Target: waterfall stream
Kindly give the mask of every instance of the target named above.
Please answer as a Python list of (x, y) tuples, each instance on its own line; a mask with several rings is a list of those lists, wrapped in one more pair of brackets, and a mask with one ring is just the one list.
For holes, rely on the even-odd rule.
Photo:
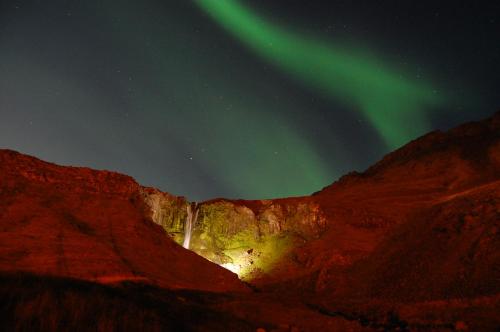
[(184, 227), (184, 238), (183, 247), (187, 249), (191, 248), (190, 247), (191, 236), (193, 228), (196, 223), (197, 218), (198, 214), (198, 208), (197, 203), (194, 203), (187, 205), (187, 215)]

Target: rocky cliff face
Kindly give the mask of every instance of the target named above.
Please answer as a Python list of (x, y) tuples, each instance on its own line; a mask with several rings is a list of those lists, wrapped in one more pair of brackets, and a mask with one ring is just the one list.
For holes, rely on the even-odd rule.
[[(296, 242), (317, 238), (326, 229), (326, 220), (318, 205), (313, 202), (297, 200), (293, 201), (281, 200), (243, 201), (215, 200), (201, 203), (198, 207), (198, 217), (193, 228), (190, 249), (209, 260), (225, 267), (240, 275), (244, 279), (248, 280), (269, 272), (275, 264), (294, 247)], [(151, 210), (153, 220), (164, 228), (167, 233), (178, 243), (182, 244), (184, 240), (187, 215), (187, 208), (189, 204), (184, 198), (179, 198), (150, 189), (145, 188), (143, 192), (144, 200)]]
[(190, 203), (183, 197), (179, 197), (166, 193), (165, 193), (153, 188), (142, 187), (141, 190), (141, 195), (144, 202), (149, 208), (150, 216), (151, 220), (162, 227), (175, 242), (182, 244), (184, 237), (184, 231), (187, 215), (187, 207)]

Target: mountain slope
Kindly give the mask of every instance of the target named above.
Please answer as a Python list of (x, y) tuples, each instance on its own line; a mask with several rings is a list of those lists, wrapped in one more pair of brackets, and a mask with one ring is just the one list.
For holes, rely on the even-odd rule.
[[(297, 326), (306, 331), (328, 326), (333, 330), (469, 330), (493, 331), (500, 327), (500, 170), (500, 112), (488, 119), (463, 125), (448, 131), (430, 133), (389, 154), (363, 173), (353, 172), (311, 196), (253, 201), (216, 199), (195, 205), (200, 215), (193, 227), (191, 249), (204, 257), (234, 270), (261, 292), (251, 293), (233, 274), (179, 246), (183, 241), (188, 206), (194, 207), (186, 199), (141, 186), (128, 176), (84, 168), (62, 167), (8, 150), (0, 150), (0, 273), (8, 275), (19, 272), (62, 278), (71, 286), (76, 279), (115, 285), (130, 282), (155, 286), (154, 297), (173, 296), (174, 306), (207, 308), (210, 314), (227, 313), (231, 324), (250, 330), (260, 325), (289, 331)], [(163, 293), (162, 289), (228, 292), (243, 292), (234, 297), (221, 297), (204, 303), (206, 295), (195, 294), (198, 299), (184, 303), (177, 293)]]
[[(397, 298), (409, 300), (413, 298), (426, 299), (462, 294), (483, 295), (474, 284), (488, 281), (488, 293), (497, 292), (500, 286), (498, 269), (485, 273), (486, 266), (500, 266), (498, 255), (498, 238), (500, 170), (500, 112), (488, 119), (463, 125), (445, 132), (434, 132), (419, 138), (387, 156), (363, 173), (352, 173), (311, 196), (260, 201), (230, 200), (215, 200), (202, 203), (202, 210), (225, 208), (226, 229), (235, 228), (239, 225), (252, 225), (257, 241), (248, 240), (242, 251), (245, 259), (237, 262), (246, 266), (259, 259), (273, 260), (265, 273), (250, 273), (249, 280), (260, 287), (285, 285), (283, 289), (289, 289), (288, 282), (292, 282), (295, 287), (337, 296), (377, 296), (381, 293)], [(264, 252), (259, 252), (260, 241), (270, 236), (287, 239), (288, 246), (276, 257), (265, 258)], [(199, 237), (220, 236), (200, 229)], [(416, 279), (422, 281), (421, 290), (412, 289)], [(435, 288), (446, 288), (447, 292), (437, 292)], [(233, 231), (235, 239), (242, 236), (237, 231)], [(384, 289), (380, 281), (389, 280)], [(394, 281), (406, 286), (394, 287)], [(430, 264), (428, 272), (422, 264)], [(379, 289), (378, 295), (369, 289)], [(445, 264), (447, 269), (435, 268)], [(399, 271), (393, 275), (385, 271)], [(472, 254), (480, 249), (483, 254)], [(459, 278), (469, 280), (464, 284)]]
[(247, 289), (235, 275), (182, 248), (166, 237), (162, 228), (151, 222), (149, 209), (143, 200), (144, 192), (150, 190), (140, 186), (130, 177), (108, 171), (97, 171), (85, 168), (63, 167), (48, 163), (8, 150), (0, 150), (0, 272), (21, 271), (98, 281), (104, 283), (126, 281), (137, 281), (155, 284), (167, 288), (186, 288), (216, 291), (234, 291)]
[[(367, 297), (390, 297), (402, 300), (447, 298), (458, 296), (479, 296), (500, 293), (500, 236), (498, 231), (500, 220), (500, 112), (493, 117), (480, 122), (463, 125), (444, 133), (431, 133), (386, 156), (383, 160), (363, 173), (349, 176), (316, 194), (313, 198), (331, 218), (330, 233), (334, 233), (336, 224), (346, 224), (358, 228), (360, 234), (369, 229), (378, 236), (371, 241), (372, 245), (359, 260), (345, 268), (349, 286), (341, 289), (328, 280), (328, 269), (336, 270), (334, 264), (329, 267), (323, 266), (323, 277), (317, 282), (327, 288), (337, 288), (338, 292), (352, 295), (365, 293)], [(338, 211), (350, 206), (353, 212), (352, 216), (338, 220)]]

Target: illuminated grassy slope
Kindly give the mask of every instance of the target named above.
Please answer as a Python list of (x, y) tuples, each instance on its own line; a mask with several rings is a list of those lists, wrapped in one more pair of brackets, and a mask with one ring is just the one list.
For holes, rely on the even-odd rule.
[(199, 6), (212, 16), (216, 21), (251, 49), (267, 60), (299, 80), (323, 94), (343, 102), (350, 107), (360, 110), (382, 137), (389, 148), (395, 148), (429, 129), (426, 118), (425, 111), (437, 106), (443, 102), (431, 85), (423, 82), (413, 82), (404, 78), (397, 70), (385, 67), (376, 59), (359, 51), (335, 46), (297, 34), (272, 24), (257, 15), (236, 0), (196, 0)]

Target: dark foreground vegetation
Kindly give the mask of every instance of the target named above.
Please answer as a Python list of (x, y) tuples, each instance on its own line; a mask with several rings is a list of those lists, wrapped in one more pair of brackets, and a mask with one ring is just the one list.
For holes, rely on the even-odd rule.
[(0, 279), (0, 331), (7, 331), (254, 331), (259, 328), (229, 314), (210, 309), (208, 304), (216, 302), (226, 295), (198, 292), (162, 290), (148, 285), (127, 283), (112, 287), (68, 278), (43, 277), (26, 274), (1, 274)]

